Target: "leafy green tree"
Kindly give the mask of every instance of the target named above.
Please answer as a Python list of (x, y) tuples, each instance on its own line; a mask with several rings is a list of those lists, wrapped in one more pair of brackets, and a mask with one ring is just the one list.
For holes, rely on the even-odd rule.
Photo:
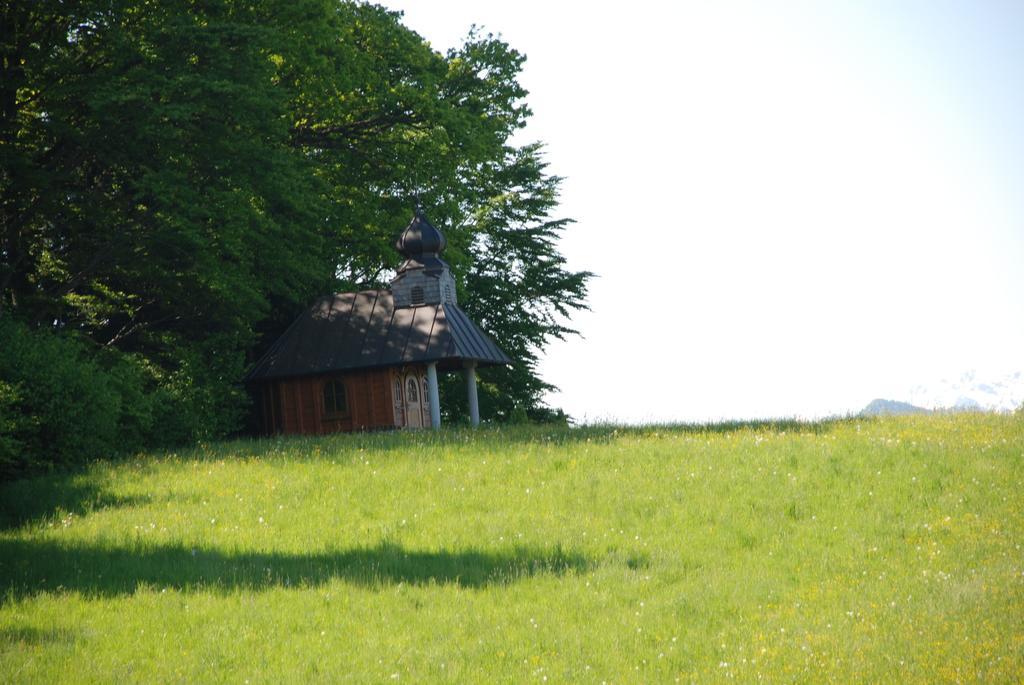
[(559, 179), (546, 174), (538, 146), (513, 147), (509, 139), (530, 117), (518, 76), (524, 58), (495, 37), (472, 33), (463, 46), (442, 56), (401, 23), (400, 15), (376, 6), (330, 0), (210, 0), (204, 3), (150, 3), (139, 0), (40, 0), (3, 5), (0, 22), (0, 314), (91, 341), (97, 349), (129, 355), (144, 369), (166, 415), (149, 439), (182, 440), (222, 434), (237, 427), (245, 405), (240, 380), (245, 367), (318, 292), (383, 285), (398, 260), (391, 243), (419, 197), (451, 239), (450, 259), (462, 286), (462, 302), (521, 364), (485, 377), (484, 413), (508, 418), (514, 409), (538, 413), (545, 384), (536, 376), (535, 355), (548, 337), (567, 334), (562, 317), (582, 305), (588, 274), (567, 272), (553, 241), (566, 220), (552, 220)]
[[(535, 421), (563, 417), (562, 413), (544, 406), (541, 395), (554, 387), (541, 379), (537, 372), (537, 355), (551, 337), (562, 339), (577, 332), (566, 324), (573, 310), (584, 309), (588, 281), (592, 273), (569, 271), (557, 246), (558, 235), (571, 220), (549, 218), (557, 203), (559, 177), (546, 175), (539, 143), (517, 148), (507, 147), (503, 160), (474, 183), (486, 193), (471, 216), (469, 226), (474, 237), (471, 266), (466, 275), (462, 304), (516, 362), (512, 367), (484, 369), (481, 373), (482, 387), (481, 400), (485, 413), (500, 419), (514, 419), (519, 411)], [(449, 402), (461, 411), (462, 401)], [(457, 398), (465, 393), (449, 393)]]
[[(588, 272), (570, 272), (557, 249), (557, 236), (569, 220), (552, 218), (561, 179), (547, 174), (539, 143), (517, 147), (509, 143), (513, 133), (526, 125), (530, 112), (524, 101), (526, 92), (517, 81), (524, 57), (493, 36), (472, 33), (462, 47), (443, 56), (431, 50), (418, 36), (400, 25), (394, 14), (372, 6), (344, 5), (356, 18), (344, 20), (338, 55), (357, 74), (372, 74), (370, 81), (355, 79), (356, 90), (337, 94), (332, 103), (312, 102), (295, 125), (295, 138), (318, 160), (338, 197), (353, 198), (338, 208), (337, 234), (341, 288), (382, 287), (398, 258), (392, 246), (397, 229), (404, 227), (414, 203), (422, 199), (432, 220), (445, 230), (450, 245), (447, 257), (460, 284), (460, 302), (517, 362), (512, 368), (483, 370), (481, 400), (483, 416), (509, 420), (517, 409), (536, 419), (558, 415), (542, 406), (541, 395), (552, 387), (537, 376), (537, 354), (550, 337), (563, 337), (574, 332), (564, 324), (572, 310), (584, 307)], [(443, 382), (444, 404), (454, 416), (465, 415), (465, 393), (457, 376)]]
[(302, 300), (332, 279), (331, 258), (323, 253), (319, 227), (327, 193), (308, 158), (290, 143), (287, 93), (274, 82), (276, 67), (268, 55), (278, 40), (276, 31), (243, 3), (211, 2), (197, 15), (185, 5), (143, 3), (131, 0), (7, 4), (4, 10), (3, 67), (3, 226), (0, 306), (40, 326), (79, 331), (99, 345), (145, 356), (158, 381), (171, 389), (194, 420), (193, 435), (220, 434), (237, 424), (242, 395), (237, 387), (255, 322), (268, 314), (270, 300)]

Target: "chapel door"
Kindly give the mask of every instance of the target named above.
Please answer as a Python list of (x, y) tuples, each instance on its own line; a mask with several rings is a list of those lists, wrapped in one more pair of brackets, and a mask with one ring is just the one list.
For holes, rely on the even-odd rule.
[(421, 380), (420, 386), (422, 392), (421, 396), (422, 402), (422, 426), (431, 426), (431, 416), (430, 397), (428, 387), (428, 381), (426, 375), (422, 375), (420, 380)]
[(402, 427), (406, 425), (405, 416), (405, 412), (403, 396), (404, 394), (403, 390), (404, 380), (400, 375), (393, 378), (393, 399), (394, 425), (397, 427)]
[(419, 380), (417, 375), (410, 374), (405, 377), (406, 422), (407, 427), (421, 427), (424, 425), (422, 417), (422, 405)]

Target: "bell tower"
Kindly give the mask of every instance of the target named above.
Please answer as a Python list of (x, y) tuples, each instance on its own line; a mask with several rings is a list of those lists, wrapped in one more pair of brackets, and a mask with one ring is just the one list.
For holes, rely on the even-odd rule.
[(442, 233), (429, 222), (421, 208), (417, 206), (413, 219), (400, 235), (395, 244), (397, 250), (405, 258), (391, 284), (395, 308), (414, 307), (424, 305), (457, 304), (455, 282), (448, 265), (440, 256), (446, 247), (446, 240)]

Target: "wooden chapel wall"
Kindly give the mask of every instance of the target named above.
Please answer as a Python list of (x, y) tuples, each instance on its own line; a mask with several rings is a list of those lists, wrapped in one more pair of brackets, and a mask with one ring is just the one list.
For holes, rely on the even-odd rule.
[[(315, 376), (268, 382), (263, 387), (263, 423), (265, 432), (272, 434), (323, 434), (335, 432), (389, 428), (395, 427), (395, 419), (389, 369), (372, 369), (344, 374)], [(348, 412), (332, 417), (325, 414), (323, 404), (323, 388), (325, 383), (336, 378), (345, 383)]]

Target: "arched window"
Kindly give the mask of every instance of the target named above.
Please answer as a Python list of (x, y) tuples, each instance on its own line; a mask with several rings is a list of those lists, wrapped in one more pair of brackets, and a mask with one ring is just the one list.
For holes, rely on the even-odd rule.
[(345, 385), (341, 380), (332, 380), (324, 384), (323, 391), (323, 405), (325, 414), (342, 414), (347, 412), (347, 398)]
[(410, 376), (407, 383), (407, 398), (409, 402), (415, 403), (419, 402), (419, 394), (417, 386), (416, 379)]
[(416, 286), (411, 289), (411, 304), (416, 305), (423, 304), (425, 298), (423, 288), (419, 286)]
[(430, 398), (427, 378), (425, 376), (421, 378), (422, 384), (422, 388), (424, 400), (424, 404), (429, 404), (430, 401), (429, 396)]

